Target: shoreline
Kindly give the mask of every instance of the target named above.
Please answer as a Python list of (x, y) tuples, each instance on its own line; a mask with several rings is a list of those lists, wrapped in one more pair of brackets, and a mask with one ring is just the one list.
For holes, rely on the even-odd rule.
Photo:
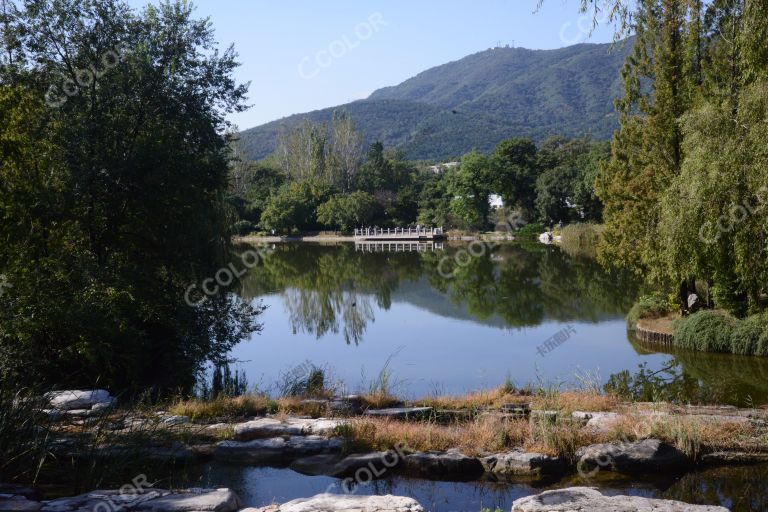
[[(356, 237), (349, 235), (330, 235), (322, 234), (318, 235), (304, 234), (305, 235), (265, 236), (250, 235), (233, 237), (234, 243), (294, 243), (298, 242), (305, 243), (326, 243), (353, 242), (357, 241)], [(424, 243), (437, 242), (486, 241), (536, 241), (536, 238), (522, 238), (504, 234), (494, 233), (475, 233), (473, 234), (449, 235), (442, 239), (438, 240), (425, 240)], [(392, 240), (392, 242), (402, 242), (397, 240)]]

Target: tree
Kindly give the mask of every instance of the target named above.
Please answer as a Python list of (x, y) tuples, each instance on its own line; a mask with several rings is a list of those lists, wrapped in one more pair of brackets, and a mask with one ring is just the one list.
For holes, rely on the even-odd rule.
[(332, 184), (341, 191), (348, 192), (352, 190), (357, 173), (361, 164), (363, 153), (363, 136), (355, 130), (350, 115), (345, 112), (340, 113), (334, 112), (331, 129), (330, 160), (333, 171)]
[(448, 192), (452, 198), (450, 205), (451, 211), (469, 227), (483, 230), (487, 225), (490, 208), (489, 201), (489, 196), (491, 192), (489, 175), (490, 171), (488, 159), (477, 151), (473, 151), (463, 156), (459, 167), (451, 170), (446, 177), (448, 181)]
[(283, 172), (293, 180), (320, 180), (328, 183), (332, 182), (327, 173), (326, 151), (327, 147), (327, 127), (323, 124), (316, 124), (305, 118), (303, 123), (288, 133), (284, 128), (279, 135), (276, 153), (278, 161)]
[(377, 213), (379, 206), (374, 197), (364, 191), (357, 191), (350, 194), (342, 194), (333, 196), (326, 202), (317, 207), (317, 219), (320, 224), (343, 231), (350, 231), (354, 228), (369, 224)]
[(384, 147), (382, 143), (377, 141), (370, 146), (367, 155), (367, 161), (363, 165), (357, 177), (355, 185), (357, 189), (371, 193), (385, 189), (389, 189), (391, 182), (392, 168), (389, 162), (384, 155)]
[(306, 230), (316, 227), (316, 211), (318, 206), (327, 200), (330, 195), (330, 188), (324, 183), (314, 180), (288, 182), (269, 198), (262, 214), (260, 223), (263, 228), (283, 233), (290, 232), (294, 230)]
[(102, 386), (118, 391), (190, 389), (207, 362), (222, 360), (233, 346), (259, 327), (253, 323), (255, 309), (222, 293), (190, 303), (185, 297), (189, 287), (213, 275), (228, 262), (230, 217), (225, 200), (228, 176), (227, 114), (242, 110), (246, 89), (231, 78), (237, 62), (232, 48), (218, 54), (208, 21), (193, 19), (191, 9), (184, 3), (165, 3), (136, 14), (123, 2), (107, 0), (30, 0), (11, 21), (13, 33), (24, 34), (13, 53), (13, 65), (0, 68), (0, 198), (0, 267), (14, 286), (0, 296), (0, 379), (22, 385)]
[(535, 216), (535, 191), (538, 169), (536, 160), (537, 150), (535, 143), (531, 139), (511, 138), (499, 143), (490, 157), (490, 164), (492, 176), (492, 189), (502, 197), (506, 206), (518, 208), (531, 219)]

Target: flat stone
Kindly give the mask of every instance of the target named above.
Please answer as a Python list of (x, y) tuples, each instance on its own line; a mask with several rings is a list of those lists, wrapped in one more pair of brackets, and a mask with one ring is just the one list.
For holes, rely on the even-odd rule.
[(307, 475), (314, 476), (322, 475), (340, 478), (352, 476), (358, 474), (360, 481), (366, 481), (383, 477), (402, 464), (402, 458), (397, 451), (376, 452), (365, 454), (354, 454), (344, 457), (337, 454), (323, 454), (297, 459), (291, 463), (290, 468), (297, 472)]
[(270, 438), (278, 436), (326, 435), (333, 433), (338, 426), (345, 424), (344, 420), (321, 418), (316, 419), (306, 418), (289, 418), (283, 421), (273, 418), (258, 418), (258, 419), (234, 425), (235, 440), (246, 441), (263, 438)]
[(574, 412), (571, 417), (580, 421), (586, 421), (586, 427), (595, 432), (602, 433), (607, 433), (620, 421), (621, 415), (614, 412), (591, 412), (578, 414)]
[(50, 404), (52, 408), (63, 410), (67, 410), (90, 409), (98, 404), (103, 404), (102, 406), (110, 406), (115, 402), (115, 398), (111, 396), (107, 390), (101, 389), (95, 390), (72, 390), (56, 391), (47, 393), (43, 396)]
[(706, 453), (701, 456), (701, 462), (705, 464), (722, 465), (742, 465), (768, 463), (768, 452), (733, 452), (719, 451), (717, 452)]
[(162, 423), (169, 426), (173, 425), (177, 425), (189, 423), (191, 419), (187, 416), (179, 415), (171, 415), (169, 416), (165, 416), (161, 418)]
[(40, 510), (42, 507), (42, 503), (30, 500), (23, 496), (17, 495), (2, 495), (0, 498), (0, 512), (34, 512)]
[(682, 469), (690, 466), (691, 464), (688, 458), (676, 448), (672, 446), (655, 439), (647, 439), (642, 441), (632, 442), (596, 444), (579, 449), (576, 454), (578, 461), (577, 466), (578, 472), (590, 472), (599, 470), (612, 471), (629, 474)]
[(512, 512), (644, 512), (729, 512), (727, 508), (716, 506), (692, 505), (677, 501), (656, 499), (633, 496), (605, 496), (596, 489), (585, 487), (574, 487), (562, 489), (547, 491), (537, 495), (521, 498), (514, 501), (512, 507)]
[(217, 444), (214, 456), (225, 461), (245, 462), (254, 464), (289, 463), (296, 459), (324, 453), (340, 453), (344, 441), (338, 438), (329, 439), (321, 436), (291, 436), (287, 438), (279, 437), (267, 439), (257, 439), (245, 442), (237, 441), (223, 441)]
[(543, 454), (516, 450), (511, 452), (501, 453), (482, 458), (481, 462), (486, 473), (496, 479), (505, 479), (513, 477), (539, 477), (563, 474), (567, 469), (567, 465), (564, 460), (557, 457), (553, 457)]
[(370, 409), (363, 414), (367, 416), (380, 417), (402, 420), (409, 419), (418, 419), (430, 415), (433, 411), (433, 407), (398, 407), (400, 408)]
[(146, 501), (169, 495), (169, 491), (157, 489), (152, 489), (145, 492), (125, 493), (115, 490), (94, 491), (73, 497), (65, 497), (43, 502), (42, 512), (72, 512), (76, 511), (101, 512), (106, 509), (112, 510), (119, 509), (124, 510), (133, 508)]
[(405, 455), (404, 468), (409, 475), (434, 480), (470, 481), (479, 478), (484, 472), (483, 466), (479, 459), (461, 454), (458, 450), (449, 450), (445, 452), (419, 452)]
[(234, 512), (240, 509), (241, 505), (238, 496), (232, 491), (226, 488), (219, 489), (192, 489), (181, 492), (177, 492), (161, 497), (143, 502), (132, 510), (143, 512)]
[(382, 496), (368, 496), (321, 494), (311, 498), (299, 499), (280, 505), (276, 505), (255, 509), (244, 509), (240, 512), (366, 512), (425, 512), (424, 508), (416, 501), (411, 498), (388, 495)]

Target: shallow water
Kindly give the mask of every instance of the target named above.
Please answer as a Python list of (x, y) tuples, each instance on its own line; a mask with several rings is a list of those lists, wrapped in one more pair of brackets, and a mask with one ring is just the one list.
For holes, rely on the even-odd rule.
[[(632, 341), (625, 327), (625, 314), (641, 292), (639, 284), (628, 276), (603, 269), (591, 258), (568, 254), (551, 245), (506, 243), (474, 250), (476, 256), (468, 255), (466, 243), (422, 252), (362, 252), (353, 245), (272, 244), (261, 263), (244, 276), (237, 291), (242, 297), (269, 306), (260, 318), (265, 330), (234, 349), (233, 354), (251, 384), (277, 393), (275, 384), (293, 368), (308, 362), (328, 368), (342, 391), (356, 392), (367, 389), (384, 368), (396, 393), (411, 399), (431, 393), (458, 393), (497, 386), (508, 377), (516, 384), (575, 385), (580, 379), (603, 385), (615, 373), (619, 382), (635, 375), (642, 364), (647, 373), (667, 369), (653, 377), (653, 386), (667, 386), (670, 398), (685, 401), (711, 400), (743, 405), (768, 402), (768, 363), (766, 359), (695, 353), (665, 354)], [(651, 395), (646, 378), (629, 385)]]
[[(605, 494), (635, 495), (678, 500), (690, 503), (726, 506), (736, 512), (768, 511), (768, 488), (764, 485), (768, 475), (768, 466), (712, 469), (680, 476), (658, 475), (640, 482), (622, 478), (582, 480), (576, 475), (550, 486), (513, 483), (472, 482), (468, 483), (440, 482), (397, 477), (365, 484), (354, 491), (358, 494), (389, 494), (413, 497), (428, 510), (434, 512), (463, 511), (479, 511), (483, 508), (510, 510), (513, 500), (552, 488), (583, 485), (600, 487)], [(325, 492), (340, 493), (340, 480), (328, 477), (308, 477), (287, 469), (265, 468), (248, 468), (218, 465), (205, 467), (198, 483), (208, 486), (229, 486), (237, 492), (246, 506), (263, 506), (273, 503), (280, 503)]]

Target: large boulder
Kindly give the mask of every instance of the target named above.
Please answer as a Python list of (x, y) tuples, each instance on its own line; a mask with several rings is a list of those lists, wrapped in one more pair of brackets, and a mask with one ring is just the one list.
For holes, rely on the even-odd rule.
[(114, 404), (115, 400), (107, 390), (101, 389), (95, 390), (67, 390), (50, 392), (45, 394), (44, 397), (49, 403), (52, 409), (63, 411), (72, 411), (74, 410), (87, 411), (94, 409), (99, 410), (103, 410), (108, 408)]
[(411, 498), (387, 495), (383, 496), (366, 496), (322, 494), (310, 498), (294, 500), (282, 505), (274, 505), (257, 509), (244, 509), (240, 512), (424, 512), (424, 508), (417, 502)]
[(632, 442), (608, 443), (591, 445), (578, 450), (576, 454), (578, 462), (577, 469), (580, 473), (590, 473), (602, 470), (632, 474), (685, 469), (691, 465), (691, 461), (679, 449), (655, 439), (647, 439), (642, 441)]
[(470, 481), (479, 478), (484, 472), (482, 463), (476, 458), (467, 456), (454, 449), (443, 452), (418, 452), (406, 455), (404, 459), (404, 468), (406, 473), (412, 476), (435, 480)]
[(280, 436), (325, 435), (331, 434), (338, 427), (344, 424), (343, 420), (321, 418), (317, 419), (301, 418), (289, 418), (283, 421), (269, 417), (265, 417), (234, 425), (235, 440), (246, 441), (263, 438), (270, 438)]
[(496, 454), (482, 458), (481, 462), (487, 475), (496, 480), (502, 480), (517, 477), (532, 477), (537, 478), (563, 474), (567, 469), (567, 465), (563, 459), (542, 454), (516, 450), (509, 452)]
[(324, 453), (340, 453), (344, 442), (338, 438), (327, 438), (319, 436), (291, 436), (287, 438), (280, 437), (267, 439), (258, 439), (246, 442), (234, 441), (223, 441), (217, 444), (214, 456), (224, 461), (231, 461), (255, 464), (287, 464), (296, 459)]
[(692, 505), (677, 501), (655, 499), (633, 496), (605, 496), (594, 488), (582, 487), (574, 487), (562, 489), (547, 491), (537, 495), (521, 498), (514, 501), (512, 507), (512, 512), (678, 512), (729, 512), (727, 508), (716, 506)]

